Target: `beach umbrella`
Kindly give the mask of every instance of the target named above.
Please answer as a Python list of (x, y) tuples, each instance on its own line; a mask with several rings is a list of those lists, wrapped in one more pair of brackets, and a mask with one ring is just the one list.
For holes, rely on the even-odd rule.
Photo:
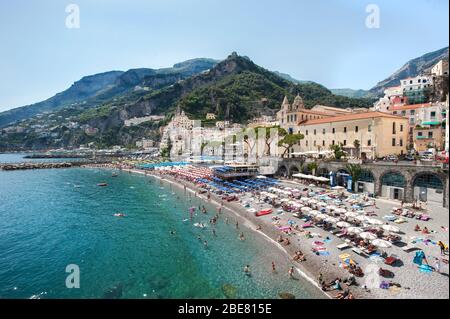
[(353, 218), (359, 216), (357, 213), (353, 212), (346, 212), (345, 215), (347, 217)]
[(367, 221), (369, 218), (366, 216), (363, 215), (359, 215), (354, 218), (357, 220), (363, 222)]
[(316, 204), (321, 207), (326, 207), (327, 205), (327, 204), (323, 202), (320, 202)]
[(317, 204), (317, 200), (313, 199), (311, 199), (307, 201), (309, 202), (307, 203), (312, 204)]
[(342, 208), (338, 208), (334, 210), (338, 213), (345, 213), (348, 211), (346, 209)]
[(337, 218), (328, 216), (325, 220), (326, 222), (333, 223), (337, 223), (339, 220)]
[(359, 214), (365, 214), (365, 211), (363, 210), (357, 210), (356, 213)]
[(308, 212), (312, 210), (310, 207), (302, 207), (301, 210), (303, 212)]
[(362, 229), (358, 227), (348, 227), (347, 230), (349, 233), (354, 234), (358, 234), (364, 231), (362, 230), (364, 229)]
[(326, 209), (331, 210), (335, 210), (337, 207), (334, 205), (328, 205), (327, 204)]
[(319, 214), (314, 217), (320, 220), (324, 220), (329, 217), (328, 215), (324, 214)]
[(307, 214), (309, 216), (316, 216), (320, 214), (321, 213), (315, 210), (310, 210), (312, 211), (308, 211)]
[(348, 223), (344, 221), (341, 221), (336, 224), (338, 227), (344, 228), (351, 227), (351, 224)]
[(383, 225), (382, 228), (387, 231), (394, 232), (398, 233), (400, 230), (398, 227), (391, 225)]
[(366, 220), (369, 221), (367, 222), (373, 225), (381, 225), (385, 224), (381, 221), (377, 219), (370, 219)]
[(389, 242), (385, 240), (379, 239), (373, 239), (371, 243), (375, 246), (382, 248), (388, 248), (392, 246), (393, 245)]
[(360, 237), (363, 239), (372, 240), (377, 239), (377, 236), (374, 234), (370, 232), (363, 232), (359, 234), (359, 238)]

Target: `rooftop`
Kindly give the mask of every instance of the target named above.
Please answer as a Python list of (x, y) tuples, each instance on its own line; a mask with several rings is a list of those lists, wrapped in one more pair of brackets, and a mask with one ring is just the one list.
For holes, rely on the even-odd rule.
[(433, 105), (432, 103), (423, 103), (421, 104), (415, 104), (405, 105), (393, 106), (391, 109), (391, 111), (402, 110), (407, 110), (416, 109), (420, 108), (429, 107)]
[(310, 120), (301, 125), (311, 125), (329, 123), (335, 122), (350, 121), (363, 119), (378, 118), (406, 119), (402, 117), (381, 112), (373, 111), (375, 112), (355, 113), (345, 115), (326, 118), (320, 119)]

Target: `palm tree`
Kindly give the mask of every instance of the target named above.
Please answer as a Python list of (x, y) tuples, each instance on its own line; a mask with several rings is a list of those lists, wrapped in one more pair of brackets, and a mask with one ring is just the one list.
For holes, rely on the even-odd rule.
[(346, 168), (352, 178), (352, 182), (353, 182), (351, 186), (352, 191), (356, 190), (355, 189), (355, 187), (354, 187), (361, 176), (362, 172), (362, 170), (361, 165), (357, 164), (348, 164), (347, 163)]
[(314, 175), (315, 176), (317, 171), (318, 165), (316, 162), (312, 162), (307, 165), (308, 172), (309, 171), (311, 171), (312, 175)]

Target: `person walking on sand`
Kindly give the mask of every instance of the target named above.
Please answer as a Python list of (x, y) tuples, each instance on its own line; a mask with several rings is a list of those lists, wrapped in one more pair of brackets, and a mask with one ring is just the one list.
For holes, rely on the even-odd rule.
[(235, 225), (236, 227), (236, 229), (239, 229), (239, 224), (237, 220)]
[(294, 268), (292, 265), (289, 269), (288, 273), (290, 278), (294, 278), (293, 273), (294, 275)]
[(437, 273), (440, 273), (440, 260), (439, 258), (435, 258), (434, 267)]

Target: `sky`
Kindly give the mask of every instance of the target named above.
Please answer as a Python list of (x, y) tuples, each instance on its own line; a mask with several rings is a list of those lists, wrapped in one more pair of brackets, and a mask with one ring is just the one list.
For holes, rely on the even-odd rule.
[[(446, 0), (265, 0), (15, 0), (0, 0), (0, 111), (44, 100), (65, 89), (84, 76), (107, 71), (144, 67), (155, 68), (166, 67), (191, 58), (203, 57), (224, 59), (233, 51), (251, 58), (255, 63), (268, 69), (287, 73), (297, 79), (315, 81), (329, 88), (368, 89), (391, 74), (409, 60), (428, 52), (448, 46), (449, 4)], [(68, 28), (65, 20), (74, 16), (65, 9), (71, 3), (79, 7), (79, 28)], [(379, 10), (379, 18), (367, 26), (366, 19), (375, 15), (375, 11), (366, 12), (367, 5), (375, 4)]]

